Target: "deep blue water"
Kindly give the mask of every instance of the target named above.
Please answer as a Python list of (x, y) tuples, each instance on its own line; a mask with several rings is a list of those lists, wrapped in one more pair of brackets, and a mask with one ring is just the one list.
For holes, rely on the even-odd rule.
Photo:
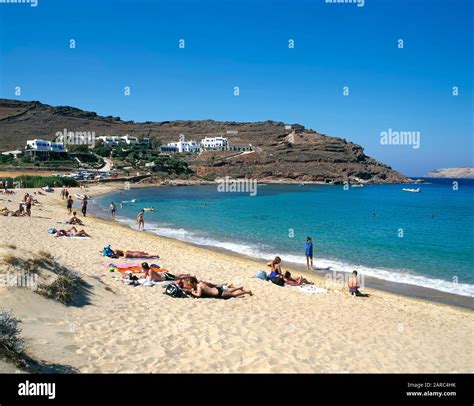
[[(115, 192), (93, 201), (106, 211), (111, 200), (118, 205), (121, 200), (137, 199), (137, 203), (126, 203), (123, 209), (118, 208), (118, 219), (132, 224), (137, 212), (143, 207), (154, 207), (157, 211), (145, 213), (146, 229), (159, 234), (199, 244), (220, 247), (259, 258), (270, 259), (275, 255), (280, 255), (284, 261), (304, 263), (304, 245), (307, 234), (312, 236), (315, 246), (315, 262), (318, 267), (331, 266), (338, 271), (357, 269), (367, 275), (389, 280), (413, 284), (465, 295), (474, 296), (474, 180), (459, 180), (459, 190), (453, 190), (453, 180), (442, 179), (416, 186), (388, 185), (372, 185), (344, 190), (342, 186), (318, 185), (259, 185), (256, 196), (240, 193), (219, 193), (216, 186), (162, 187)], [(402, 192), (402, 187), (421, 187), (421, 193)]]

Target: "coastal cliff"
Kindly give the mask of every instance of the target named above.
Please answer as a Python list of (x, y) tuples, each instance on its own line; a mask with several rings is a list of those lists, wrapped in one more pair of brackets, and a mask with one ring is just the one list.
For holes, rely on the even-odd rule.
[(156, 143), (176, 141), (180, 134), (184, 134), (187, 140), (193, 139), (198, 141), (205, 137), (220, 136), (227, 137), (230, 142), (238, 144), (251, 144), (254, 151), (238, 154), (206, 152), (198, 156), (186, 158), (190, 166), (197, 175), (212, 177), (224, 176), (241, 177), (250, 177), (267, 180), (338, 183), (344, 182), (385, 183), (400, 183), (407, 182), (408, 178), (382, 163), (366, 155), (363, 148), (342, 138), (331, 137), (306, 128), (301, 125), (273, 121), (255, 122), (222, 122), (211, 120), (185, 120), (154, 122), (144, 122), (124, 121), (119, 117), (98, 115), (94, 113), (67, 106), (51, 106), (35, 101), (23, 101), (0, 99), (0, 149), (4, 151), (23, 147), (28, 139), (41, 138), (52, 140), (59, 131), (95, 132), (95, 136), (128, 134), (132, 136), (142, 137), (146, 136)]

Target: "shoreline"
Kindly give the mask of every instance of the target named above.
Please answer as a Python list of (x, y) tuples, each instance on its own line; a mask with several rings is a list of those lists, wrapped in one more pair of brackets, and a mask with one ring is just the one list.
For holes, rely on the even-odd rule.
[[(398, 282), (391, 281), (370, 276), (365, 276), (365, 288), (374, 289), (380, 291), (413, 299), (442, 304), (472, 310), (474, 303), (474, 298), (453, 293), (437, 290), (433, 288)], [(253, 261), (261, 265), (263, 270), (265, 270), (265, 262), (271, 260), (271, 258), (266, 259), (255, 258), (251, 256), (223, 248), (210, 245), (203, 245), (166, 236), (160, 235), (145, 229), (145, 232), (156, 237), (178, 242), (208, 251), (245, 259)], [(307, 278), (317, 278), (322, 281), (326, 273), (332, 273), (336, 271), (316, 269), (311, 272), (306, 270), (306, 267), (302, 264), (286, 261), (283, 258), (284, 268), (294, 272), (295, 270)], [(91, 211), (95, 218), (137, 231), (128, 224), (117, 220), (113, 220), (104, 213)], [(106, 190), (100, 190), (101, 186), (95, 186), (92, 198), (104, 196), (122, 189), (122, 187), (110, 185)], [(145, 188), (152, 187), (169, 187), (196, 186), (201, 184), (184, 184), (146, 185)], [(338, 271), (335, 275), (348, 275), (348, 272)], [(132, 189), (141, 189), (141, 185), (130, 188)], [(317, 259), (315, 256), (314, 260), (316, 263)], [(209, 182), (208, 184), (212, 184), (215, 182)]]
[[(282, 287), (255, 278), (255, 274), (266, 267), (263, 262), (207, 249), (173, 239), (131, 229), (127, 225), (90, 216), (86, 216), (84, 229), (92, 236), (88, 239), (56, 238), (48, 234), (48, 228), (56, 227), (69, 217), (64, 202), (57, 191), (38, 197), (42, 205), (33, 207), (32, 217), (0, 217), (0, 226), (4, 231), (0, 246), (0, 262), (12, 257), (30, 261), (45, 252), (49, 253), (57, 264), (79, 274), (87, 287), (76, 303), (66, 306), (24, 288), (0, 286), (0, 303), (21, 321), (22, 334), (28, 345), (28, 356), (58, 365), (71, 366), (81, 373), (262, 373), (341, 373), (356, 372), (361, 373), (470, 372), (474, 370), (470, 341), (474, 311), (467, 309), (388, 293), (371, 288), (366, 290), (370, 298), (355, 298), (339, 286), (322, 286), (323, 278), (311, 273), (316, 287), (326, 288), (325, 293), (311, 294), (298, 288)], [(212, 283), (230, 283), (250, 289), (254, 296), (227, 300), (205, 299), (175, 299), (163, 294), (162, 287), (131, 286), (122, 282), (121, 275), (108, 269), (109, 262), (139, 264), (141, 260), (105, 258), (100, 252), (108, 244), (120, 249), (138, 249), (161, 255), (156, 263), (173, 273), (189, 273)], [(25, 189), (3, 199), (9, 209), (16, 208), (24, 193), (33, 191)], [(0, 373), (7, 372), (9, 367), (0, 362)], [(98, 196), (99, 190), (90, 188), (86, 193)], [(354, 353), (361, 354), (360, 362), (354, 362)], [(72, 194), (85, 192), (78, 189), (69, 189)], [(1, 264), (0, 272), (10, 269)], [(79, 212), (77, 199), (73, 207)]]

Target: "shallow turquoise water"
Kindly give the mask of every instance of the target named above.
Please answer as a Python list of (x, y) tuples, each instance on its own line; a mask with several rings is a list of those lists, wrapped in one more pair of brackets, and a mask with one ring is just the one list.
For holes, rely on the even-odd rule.
[(132, 224), (137, 212), (143, 207), (154, 207), (157, 211), (145, 213), (146, 227), (151, 232), (205, 245), (216, 246), (260, 258), (270, 259), (275, 255), (280, 255), (284, 261), (304, 263), (304, 245), (307, 234), (312, 236), (315, 244), (315, 262), (317, 266), (329, 266), (337, 270), (359, 269), (367, 275), (389, 280), (413, 284), (465, 295), (474, 295), (474, 181), (460, 181), (459, 190), (453, 191), (451, 180), (444, 180), (431, 184), (421, 185), (422, 193), (403, 193), (401, 185), (372, 185), (344, 190), (342, 186), (316, 185), (259, 185), (256, 197), (243, 193), (218, 193), (216, 186), (175, 187), (133, 190), (116, 192), (93, 201), (106, 211), (109, 202), (137, 199), (137, 203), (126, 203), (123, 209), (118, 208), (118, 219)]

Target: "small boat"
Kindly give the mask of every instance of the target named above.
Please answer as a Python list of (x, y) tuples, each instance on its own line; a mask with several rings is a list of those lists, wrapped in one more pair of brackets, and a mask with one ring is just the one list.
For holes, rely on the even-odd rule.
[(362, 184), (354, 184), (350, 186), (353, 188), (362, 188), (365, 186)]
[(417, 193), (419, 193), (421, 191), (420, 188), (403, 188), (402, 190), (406, 192)]
[(148, 207), (150, 208), (144, 208), (143, 210), (146, 212), (152, 212), (156, 210), (152, 207)]
[(90, 199), (90, 196), (83, 194), (76, 193), (75, 196), (77, 199), (82, 200), (86, 199)]
[(123, 201), (120, 203), (124, 204), (131, 203), (136, 203), (137, 201), (137, 199), (133, 199), (129, 200)]

